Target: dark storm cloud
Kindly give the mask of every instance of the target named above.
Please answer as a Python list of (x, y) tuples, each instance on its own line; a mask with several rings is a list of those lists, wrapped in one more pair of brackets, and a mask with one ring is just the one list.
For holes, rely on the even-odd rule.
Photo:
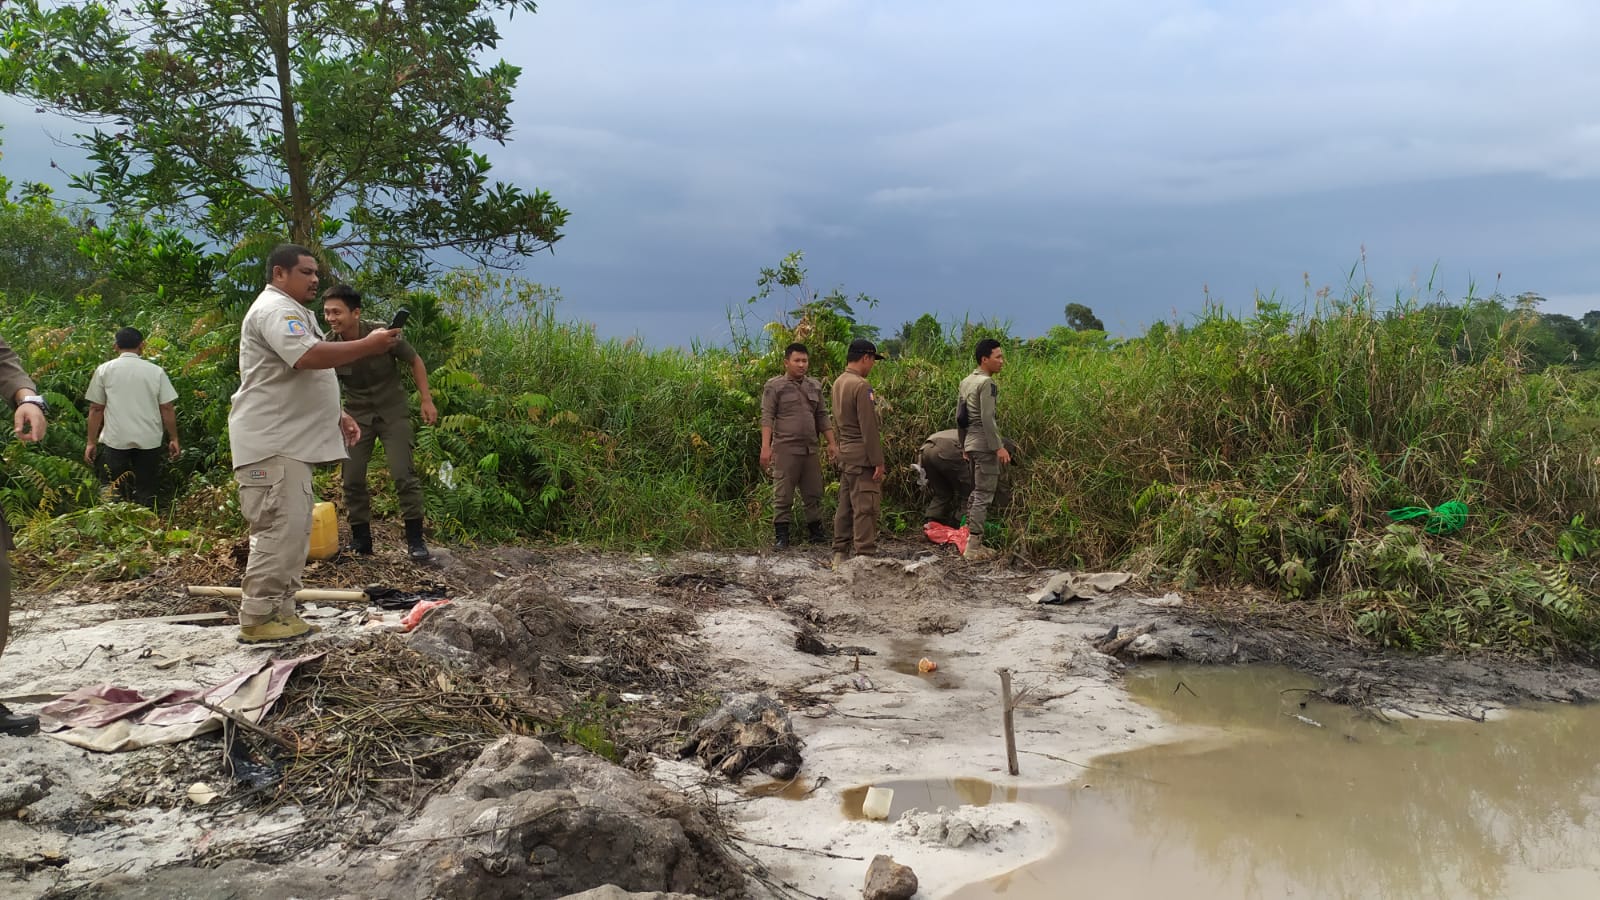
[[(1258, 290), (1296, 301), (1325, 283), (1339, 289), (1365, 247), (1368, 275), (1380, 294), (1411, 291), (1437, 269), (1435, 288), (1459, 297), (1474, 278), (1479, 292), (1536, 290), (1553, 299), (1547, 310), (1579, 313), (1600, 302), (1600, 267), (1591, 212), (1600, 200), (1600, 69), (1588, 63), (1600, 9), (1578, 0), (1424, 2), (1420, 0), (1297, 2), (996, 3), (818, 0), (799, 2), (549, 2), (505, 24), (502, 55), (523, 67), (512, 144), (491, 150), (498, 176), (551, 190), (574, 214), (567, 238), (524, 273), (564, 290), (569, 315), (594, 320), (604, 334), (640, 333), (658, 344), (726, 335), (726, 311), (750, 295), (758, 268), (804, 248), (814, 283), (880, 297), (871, 319), (888, 330), (926, 310), (947, 318), (998, 316), (1033, 334), (1059, 322), (1066, 301), (1089, 302), (1114, 329), (1131, 333), (1155, 318), (1192, 314), (1210, 295), (1242, 308)], [(3, 105), (8, 175), (43, 149), (21, 139), (38, 121)]]

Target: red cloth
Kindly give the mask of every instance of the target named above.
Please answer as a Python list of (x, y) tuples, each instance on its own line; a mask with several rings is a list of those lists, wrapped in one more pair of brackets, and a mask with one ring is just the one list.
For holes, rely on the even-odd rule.
[(423, 600), (418, 601), (401, 620), (402, 629), (406, 632), (410, 632), (419, 625), (426, 614), (437, 607), (450, 603), (450, 599)]
[(933, 544), (952, 544), (964, 555), (969, 539), (970, 533), (967, 527), (953, 528), (936, 521), (930, 521), (924, 524), (924, 534)]

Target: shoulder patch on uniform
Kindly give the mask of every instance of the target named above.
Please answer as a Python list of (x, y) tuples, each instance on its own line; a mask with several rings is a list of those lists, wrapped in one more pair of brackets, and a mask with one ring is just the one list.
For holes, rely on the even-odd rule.
[(998, 385), (991, 380), (990, 384), (991, 392), (991, 396), (998, 396)]
[(306, 323), (298, 317), (291, 315), (285, 315), (285, 330), (287, 335), (294, 336), (302, 336), (308, 334), (308, 329)]

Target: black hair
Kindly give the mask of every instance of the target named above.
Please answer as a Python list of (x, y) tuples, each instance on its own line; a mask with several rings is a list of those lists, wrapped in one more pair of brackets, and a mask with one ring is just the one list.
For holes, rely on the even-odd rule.
[(287, 271), (292, 271), (303, 256), (316, 257), (310, 250), (300, 245), (289, 243), (284, 243), (276, 246), (268, 257), (266, 270), (267, 280), (271, 281), (275, 269), (281, 268)]
[(362, 309), (362, 295), (351, 286), (347, 284), (339, 284), (329, 289), (325, 295), (324, 300), (338, 299), (342, 301), (353, 312)]
[(135, 350), (144, 343), (144, 336), (138, 329), (131, 327), (124, 327), (115, 333), (115, 345), (117, 349), (126, 351)]
[(980, 363), (991, 355), (994, 351), (1002, 346), (998, 340), (991, 338), (985, 338), (978, 342), (975, 349), (975, 361)]
[(789, 344), (785, 349), (784, 356), (786, 360), (795, 353), (799, 353), (806, 354), (809, 358), (809, 352), (806, 346), (798, 342)]

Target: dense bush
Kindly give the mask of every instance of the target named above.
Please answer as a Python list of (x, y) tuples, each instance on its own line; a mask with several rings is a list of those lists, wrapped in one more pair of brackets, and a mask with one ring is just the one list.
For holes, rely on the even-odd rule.
[[(1280, 598), (1313, 601), (1319, 613), (1374, 641), (1421, 649), (1487, 647), (1588, 654), (1600, 647), (1594, 592), (1600, 425), (1594, 413), (1599, 381), (1579, 367), (1551, 363), (1550, 332), (1529, 303), (1376, 304), (1360, 289), (1299, 313), (1264, 301), (1248, 316), (1213, 307), (1187, 323), (1159, 323), (1131, 341), (1061, 328), (1033, 341), (1006, 337), (1009, 365), (1000, 377), (1002, 428), (1022, 446), (1002, 544), (1038, 563), (1130, 567), (1178, 585), (1248, 585)], [(462, 271), (402, 297), (377, 298), (375, 317), (403, 304), (414, 311), (408, 334), (429, 363), (441, 420), (417, 437), (431, 520), (449, 541), (567, 540), (628, 549), (761, 545), (770, 489), (757, 469), (758, 394), (790, 339), (810, 342), (819, 376), (837, 375), (849, 339), (874, 332), (855, 318), (872, 300), (808, 291), (797, 255), (766, 274), (752, 311), (782, 300), (753, 330), (737, 322), (728, 345), (683, 350), (598, 338), (591, 327), (565, 320), (557, 293), (537, 285)], [(162, 292), (91, 270), (65, 290), (6, 291), (0, 325), (57, 408), (44, 446), (6, 445), (0, 499), (37, 571), (110, 577), (142, 571), (153, 557), (196, 551), (208, 536), (236, 536), (242, 528), (227, 475), (226, 415), (237, 380), (237, 303)], [(109, 356), (116, 327), (137, 325), (177, 385), (185, 454), (171, 469), (160, 520), (121, 506), (90, 514), (104, 496), (82, 459), (85, 387), (94, 366)], [(946, 326), (924, 316), (888, 342), (905, 354), (875, 370), (891, 467), (885, 519), (891, 529), (914, 531), (921, 503), (907, 469), (924, 436), (947, 426), (973, 340), (1005, 329), (993, 322)], [(1470, 505), (1466, 528), (1441, 536), (1389, 519), (1386, 510), (1450, 500)], [(377, 514), (393, 514), (393, 496), (379, 490)], [(333, 499), (333, 476), (321, 475), (318, 486)]]

